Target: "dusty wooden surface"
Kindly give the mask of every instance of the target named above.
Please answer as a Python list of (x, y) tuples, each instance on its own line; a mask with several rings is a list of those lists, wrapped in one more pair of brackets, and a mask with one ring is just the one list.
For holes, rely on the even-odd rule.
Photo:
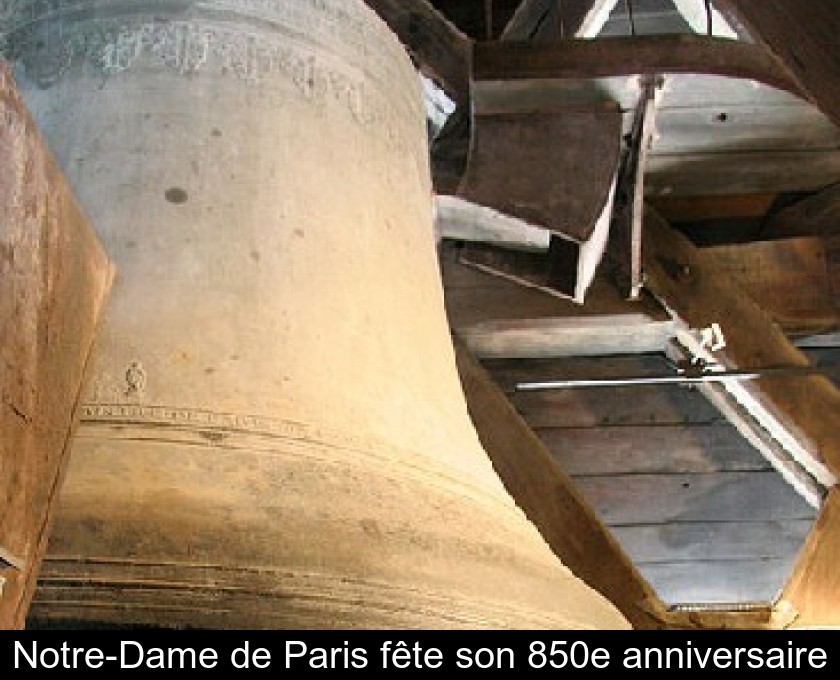
[(689, 35), (641, 36), (603, 40), (573, 40), (551, 45), (537, 45), (521, 43), (476, 43), (474, 50), (474, 78), (480, 80), (588, 78), (622, 75), (676, 73), (702, 73), (754, 80), (799, 94), (798, 84), (779, 68), (777, 63), (762, 50), (746, 43)]
[(541, 533), (554, 552), (573, 573), (610, 599), (635, 627), (654, 627), (658, 624), (648, 611), (649, 607), (660, 611), (661, 606), (653, 592), (565, 473), (553, 463), (545, 447), (513, 408), (497, 385), (459, 341), (456, 345), (456, 355), (469, 411), (481, 441), (503, 483)]
[[(706, 255), (651, 212), (646, 222), (646, 269), (650, 289), (662, 298), (692, 328), (704, 328), (715, 322), (719, 324), (728, 343), (721, 360), (729, 367), (754, 368), (777, 366), (808, 366), (808, 359), (796, 349), (764, 311), (736, 287), (712, 256)], [(836, 436), (840, 428), (840, 390), (824, 377), (814, 376), (785, 380), (763, 380), (745, 389), (792, 434), (802, 451), (803, 464), (816, 470), (826, 467), (836, 475), (840, 470), (840, 445)]]
[(668, 373), (670, 369), (662, 356), (583, 357), (559, 359), (485, 361), (486, 368), (565, 473), (569, 474), (578, 492), (586, 499), (657, 593), (667, 604), (704, 604), (726, 605), (764, 602), (768, 607), (787, 579), (816, 514), (697, 390), (673, 385), (571, 389), (542, 392), (514, 392), (516, 383), (536, 380)]
[(832, 329), (840, 326), (840, 309), (835, 305), (831, 289), (825, 244), (816, 236), (770, 241), (757, 241), (750, 243), (704, 248), (704, 255), (714, 259), (717, 265), (760, 307), (788, 334), (808, 334)]
[(112, 278), (112, 268), (20, 99), (8, 70), (0, 63), (0, 301), (0, 513), (0, 557), (14, 566), (0, 573), (7, 581), (0, 597), (0, 628), (22, 627), (48, 534), (50, 516), (60, 485), (78, 397), (99, 314)]
[(750, 0), (721, 0), (718, 4), (723, 10), (731, 13), (746, 26), (793, 75), (812, 100), (838, 124), (840, 124), (840, 94), (837, 84), (840, 79), (840, 46), (837, 41), (837, 35), (840, 30), (840, 17), (835, 0), (809, 0), (805, 2), (792, 2), (788, 0), (765, 0), (761, 3)]

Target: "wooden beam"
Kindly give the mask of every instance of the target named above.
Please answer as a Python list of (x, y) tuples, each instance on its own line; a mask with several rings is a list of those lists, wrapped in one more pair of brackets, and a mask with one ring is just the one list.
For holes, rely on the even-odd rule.
[(814, 237), (799, 237), (767, 241), (755, 241), (747, 243), (703, 248), (704, 254), (711, 257), (733, 282), (760, 307), (789, 335), (802, 335), (840, 327), (840, 309), (836, 305), (831, 289), (825, 244), (821, 239)]
[(474, 80), (574, 79), (643, 74), (694, 73), (724, 76), (754, 80), (796, 94), (802, 92), (797, 82), (780, 69), (777, 62), (762, 49), (753, 45), (729, 40), (692, 35), (666, 35), (605, 38), (592, 40), (569, 40), (551, 45), (492, 42), (474, 45)]
[(418, 64), (423, 73), (437, 82), (452, 99), (462, 107), (469, 104), (472, 40), (462, 33), (426, 0), (366, 0), (367, 4), (374, 9), (396, 34)]
[(536, 43), (542, 43), (577, 37), (594, 37), (601, 30), (618, 0), (523, 0), (500, 38), (507, 41), (532, 41)]
[(573, 573), (610, 600), (636, 628), (658, 627), (657, 619), (649, 611), (664, 612), (664, 607), (650, 587), (642, 578), (622, 549), (579, 493), (570, 479), (553, 463), (549, 454), (538, 438), (516, 412), (498, 387), (461, 342), (456, 340), (456, 358), (470, 413), (482, 444), (508, 491), (541, 533), (554, 552)]
[(781, 602), (788, 604), (798, 614), (791, 627), (840, 627), (840, 570), (837, 565), (840, 560), (840, 490), (834, 489), (830, 494), (814, 527), (811, 532), (801, 553), (796, 567), (782, 595)]
[(783, 209), (769, 217), (762, 228), (761, 236), (765, 238), (781, 238), (797, 236), (840, 236), (840, 184), (834, 184)]
[(58, 497), (85, 369), (101, 311), (113, 274), (112, 267), (45, 145), (14, 86), (10, 71), (0, 62), (0, 167), (0, 434), (0, 579), (5, 580), (0, 595), (0, 629), (21, 628), (24, 621), (48, 538), (51, 516)]
[[(705, 352), (689, 333), (682, 334), (682, 344), (694, 344), (690, 351), (722, 364), (729, 369), (743, 369), (776, 366), (810, 366), (807, 357), (797, 350), (763, 310), (737, 288), (712, 256), (704, 254), (651, 210), (646, 217), (644, 254), (647, 286), (688, 328), (701, 329), (718, 322), (726, 339), (725, 351)], [(840, 473), (840, 392), (826, 377), (813, 376), (784, 379), (772, 379), (742, 383), (731, 381), (725, 383), (727, 390), (749, 414), (759, 422), (807, 472), (825, 486), (832, 486)]]
[(457, 332), (474, 354), (480, 359), (524, 359), (662, 352), (675, 331), (672, 321), (661, 321), (639, 314), (617, 314), (617, 315), (491, 321), (458, 328)]
[(835, 181), (840, 175), (840, 150), (777, 151), (757, 153), (750, 151), (662, 155), (652, 154), (649, 159), (647, 189), (648, 196), (698, 196), (797, 191), (816, 191)]
[(840, 43), (836, 40), (840, 30), (840, 14), (835, 0), (814, 0), (802, 1), (780, 0), (716, 0), (717, 5), (726, 12), (730, 13), (750, 31), (794, 78), (804, 93), (839, 126), (840, 124)]
[(707, 13), (705, 3), (700, 0), (672, 0), (673, 4), (694, 32), (698, 34), (708, 35), (709, 22), (711, 18), (712, 36), (717, 37), (737, 40), (742, 37), (733, 26), (731, 26), (729, 20), (714, 7), (710, 7), (711, 17)]

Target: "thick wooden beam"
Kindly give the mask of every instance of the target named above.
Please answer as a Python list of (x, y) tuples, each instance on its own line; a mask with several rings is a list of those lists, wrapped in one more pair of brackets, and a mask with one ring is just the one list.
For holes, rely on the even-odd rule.
[(751, 79), (801, 96), (801, 88), (765, 50), (750, 44), (696, 35), (663, 35), (607, 38), (591, 40), (569, 40), (550, 45), (534, 45), (526, 43), (477, 43), (474, 48), (474, 80), (571, 79), (646, 74), (695, 73)]
[(730, 278), (789, 335), (802, 335), (840, 327), (840, 309), (836, 306), (831, 289), (825, 245), (821, 239), (814, 237), (800, 237), (712, 247), (703, 249)]
[(50, 519), (59, 491), (84, 372), (103, 302), (112, 280), (112, 268), (48, 151), (15, 88), (9, 71), (0, 63), (0, 206), (0, 587), (0, 629), (19, 628), (23, 625), (48, 537)]
[(725, 12), (729, 12), (763, 43), (778, 60), (794, 77), (808, 97), (839, 126), (840, 124), (840, 44), (836, 38), (840, 33), (840, 16), (836, 0), (761, 0), (716, 0), (717, 5)]
[[(648, 289), (667, 305), (678, 319), (694, 330), (718, 323), (726, 340), (726, 348), (709, 357), (730, 369), (781, 366), (810, 366), (807, 357), (797, 350), (766, 313), (735, 285), (713, 257), (696, 248), (651, 210), (647, 215), (645, 227), (644, 262)], [(812, 376), (761, 380), (748, 383), (726, 382), (727, 390), (785, 449), (810, 474), (825, 486), (834, 485), (840, 472), (840, 392), (826, 377)]]
[(557, 555), (574, 574), (612, 601), (636, 628), (658, 627), (657, 618), (649, 611), (664, 612), (664, 607), (618, 544), (577, 490), (574, 484), (552, 461), (550, 455), (539, 439), (516, 412), (498, 387), (461, 342), (456, 341), (456, 356), (469, 410), (480, 439), (497, 472), (508, 490)]
[(766, 238), (781, 238), (799, 236), (819, 236), (823, 237), (840, 236), (840, 184), (834, 184), (783, 209), (769, 217), (762, 228), (762, 236)]
[(672, 321), (655, 320), (642, 314), (616, 314), (600, 316), (587, 316), (575, 318), (546, 318), (491, 321), (458, 328), (458, 334), (476, 356), (482, 359), (522, 359), (610, 355), (634, 353), (654, 353), (664, 351), (668, 341), (675, 334)]
[(472, 41), (451, 23), (426, 0), (366, 0), (367, 4), (376, 11), (397, 35), (418, 64), (423, 73), (438, 83), (455, 102), (462, 106), (468, 105), (471, 62)]
[(840, 570), (838, 566), (840, 559), (840, 491), (834, 489), (830, 494), (814, 527), (800, 555), (798, 563), (790, 580), (782, 595), (781, 602), (788, 603), (797, 615), (791, 627), (840, 627)]

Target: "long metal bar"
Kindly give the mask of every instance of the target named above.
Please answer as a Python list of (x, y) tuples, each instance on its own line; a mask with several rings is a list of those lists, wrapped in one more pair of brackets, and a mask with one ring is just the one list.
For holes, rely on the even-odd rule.
[(548, 381), (518, 383), (515, 388), (518, 391), (532, 391), (602, 387), (615, 387), (670, 384), (691, 384), (776, 378), (795, 377), (840, 372), (840, 365), (825, 365), (821, 366), (795, 366), (771, 367), (749, 370), (716, 371), (712, 370), (697, 372), (688, 371), (671, 375), (646, 375), (611, 377), (602, 378), (564, 379)]

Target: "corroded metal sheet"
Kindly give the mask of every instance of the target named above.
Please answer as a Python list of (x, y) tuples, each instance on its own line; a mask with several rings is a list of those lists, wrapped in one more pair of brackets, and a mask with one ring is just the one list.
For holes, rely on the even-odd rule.
[(4, 582), (0, 599), (0, 628), (15, 628), (23, 624), (46, 540), (50, 517), (59, 488), (78, 397), (99, 314), (113, 275), (110, 264), (52, 159), (25, 108), (7, 68), (0, 63), (0, 570)]

